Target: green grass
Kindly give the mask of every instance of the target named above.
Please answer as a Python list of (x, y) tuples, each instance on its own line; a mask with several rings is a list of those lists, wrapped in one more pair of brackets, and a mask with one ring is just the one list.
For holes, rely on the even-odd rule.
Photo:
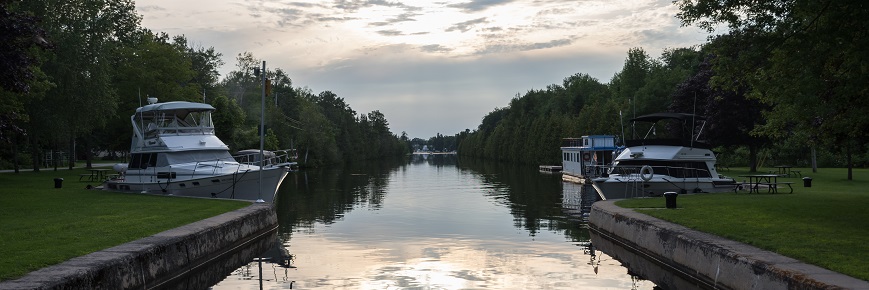
[[(869, 281), (869, 209), (869, 169), (854, 169), (854, 180), (847, 181), (847, 169), (823, 168), (814, 173), (810, 169), (800, 168), (803, 174), (813, 177), (812, 187), (806, 188), (800, 178), (779, 178), (778, 182), (793, 181), (794, 193), (767, 194), (763, 191), (759, 194), (738, 193), (698, 194), (680, 195), (677, 199), (678, 210), (663, 210), (665, 203), (663, 198), (646, 198), (617, 201), (616, 205), (627, 208), (633, 208), (637, 211), (691, 228), (748, 244), (854, 277)], [(722, 173), (742, 181), (738, 175), (749, 174), (746, 168), (736, 168)], [(765, 173), (769, 169), (758, 170)]]
[[(89, 184), (96, 186), (97, 183), (78, 182), (79, 174), (87, 173), (84, 169), (62, 170), (43, 169), (40, 173), (25, 171), (18, 174), (10, 173), (0, 173), (0, 250), (0, 281), (14, 279), (34, 270), (62, 262), (66, 260), (152, 235), (170, 229), (251, 205), (247, 202), (117, 193), (84, 189)], [(64, 178), (63, 189), (54, 189), (54, 177)]]

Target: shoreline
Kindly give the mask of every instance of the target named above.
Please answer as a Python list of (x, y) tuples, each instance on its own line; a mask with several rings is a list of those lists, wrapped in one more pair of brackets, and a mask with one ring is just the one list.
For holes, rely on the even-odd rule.
[(5, 289), (119, 289), (159, 287), (207, 264), (212, 259), (221, 256), (275, 232), (278, 225), (276, 213), (272, 203), (253, 203), (246, 207), (166, 231), (141, 239), (71, 259), (64, 262), (31, 272), (18, 279), (0, 282), (0, 288)]
[(589, 228), (626, 246), (635, 249), (673, 269), (693, 275), (697, 279), (721, 287), (735, 289), (869, 289), (869, 282), (812, 265), (765, 250), (691, 229), (627, 209), (616, 206), (613, 201), (598, 201), (593, 204), (589, 219)]

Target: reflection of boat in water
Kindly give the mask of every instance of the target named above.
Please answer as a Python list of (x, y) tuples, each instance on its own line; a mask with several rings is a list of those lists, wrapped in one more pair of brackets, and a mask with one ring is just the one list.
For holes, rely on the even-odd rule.
[(178, 195), (184, 196), (230, 198), (237, 199), (273, 201), (276, 191), (292, 166), (290, 151), (264, 153), (262, 168), (260, 164), (259, 149), (252, 158), (253, 152), (247, 152), (238, 161), (230, 154), (228, 146), (216, 136), (211, 116), (215, 108), (208, 104), (187, 102), (175, 102), (157, 103), (156, 98), (149, 98), (149, 105), (138, 108), (131, 120), (134, 131), (131, 147), (131, 158), (129, 164), (119, 164), (114, 167), (120, 174), (103, 184), (103, 189), (113, 191)]
[(584, 223), (587, 222), (591, 209), (593, 203), (599, 200), (598, 195), (593, 190), (589, 190), (581, 184), (562, 181), (562, 211), (569, 217), (577, 218), (577, 220)]
[(642, 138), (626, 140), (623, 148), (615, 147), (613, 136), (584, 136), (580, 145), (563, 147), (565, 180), (589, 184), (605, 199), (612, 199), (660, 195), (666, 192), (689, 193), (732, 191), (735, 187), (734, 180), (718, 174), (715, 168), (716, 159), (710, 145), (701, 141), (699, 137), (705, 124), (705, 118), (688, 114), (672, 113), (660, 113), (642, 116), (632, 119), (634, 130), (639, 125), (646, 124), (646, 133)]

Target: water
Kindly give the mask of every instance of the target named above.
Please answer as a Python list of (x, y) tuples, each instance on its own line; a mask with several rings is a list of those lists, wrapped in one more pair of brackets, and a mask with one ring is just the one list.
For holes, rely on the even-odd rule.
[(395, 163), (377, 162), (349, 167), (312, 170), (290, 174), (281, 189), (277, 204), (279, 223), (277, 249), (260, 256), (276, 256), (280, 249), (291, 255), (260, 263), (252, 261), (233, 271), (212, 289), (569, 289), (654, 289), (654, 283), (630, 275), (620, 262), (590, 247), (588, 232), (581, 213), (590, 204), (579, 197), (576, 187), (561, 181), (559, 175), (540, 174), (531, 166), (518, 166), (461, 159), (451, 156), (436, 155)]

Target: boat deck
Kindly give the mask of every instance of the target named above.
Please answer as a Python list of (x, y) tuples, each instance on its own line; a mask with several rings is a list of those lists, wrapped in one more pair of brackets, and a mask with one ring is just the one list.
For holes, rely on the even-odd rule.
[(540, 165), (539, 167), (539, 171), (544, 172), (550, 173), (554, 173), (561, 172), (563, 168), (562, 166), (550, 165)]

